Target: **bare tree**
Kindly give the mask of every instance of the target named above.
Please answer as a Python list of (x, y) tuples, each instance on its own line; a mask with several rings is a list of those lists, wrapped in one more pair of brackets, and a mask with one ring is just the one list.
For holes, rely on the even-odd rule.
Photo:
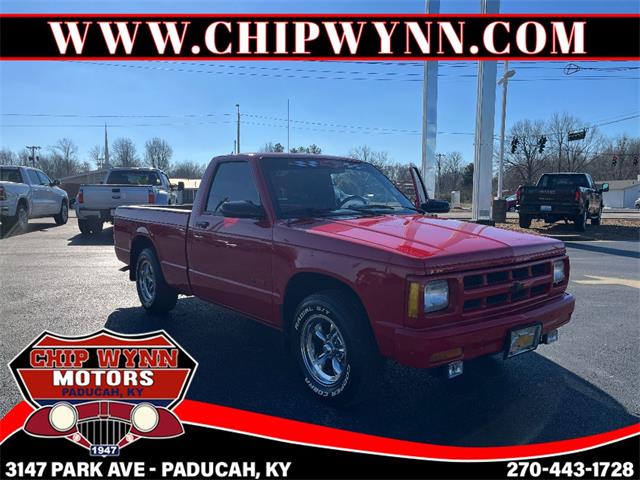
[(89, 151), (89, 158), (92, 163), (99, 169), (103, 168), (104, 158), (104, 151), (103, 147), (99, 145), (94, 145)]
[(16, 156), (14, 152), (9, 149), (3, 148), (4, 149), (0, 149), (0, 165), (16, 165), (18, 161), (18, 157)]
[(384, 151), (374, 151), (367, 145), (363, 145), (351, 149), (348, 154), (349, 157), (353, 158), (374, 164), (377, 167), (382, 170), (390, 163), (390, 158), (388, 152)]
[(623, 135), (613, 139), (608, 139), (597, 156), (589, 165), (587, 170), (598, 181), (612, 180), (637, 179), (640, 174), (640, 138)]
[(140, 166), (140, 161), (137, 155), (137, 151), (135, 145), (131, 139), (127, 138), (118, 138), (113, 142), (111, 150), (111, 155), (113, 159), (113, 165), (123, 167), (135, 167)]
[(170, 170), (170, 176), (173, 178), (198, 179), (202, 177), (205, 170), (205, 166), (201, 164), (198, 164), (192, 161), (186, 160), (187, 161), (178, 162), (173, 164)]
[(55, 172), (54, 177), (74, 175), (80, 171), (80, 165), (77, 157), (78, 147), (73, 140), (66, 138), (61, 138), (50, 149), (52, 153), (52, 165)]
[(545, 122), (539, 121), (521, 120), (514, 124), (510, 131), (509, 137), (517, 140), (517, 145), (514, 153), (510, 151), (506, 152), (504, 161), (507, 168), (520, 183), (527, 184), (534, 184), (542, 173), (548, 170), (548, 155), (544, 150), (540, 153), (540, 139), (545, 133)]
[(173, 149), (166, 141), (158, 137), (154, 137), (145, 143), (145, 160), (148, 166), (161, 169), (167, 172), (170, 168), (170, 161), (173, 154)]
[(549, 131), (549, 144), (544, 147), (550, 150), (549, 154), (550, 168), (554, 165), (557, 172), (562, 171), (575, 172), (584, 171), (588, 164), (595, 159), (602, 145), (602, 137), (595, 127), (586, 128), (585, 139), (569, 142), (568, 139), (568, 133), (582, 129), (584, 124), (581, 120), (567, 113), (555, 113), (550, 120), (546, 129)]

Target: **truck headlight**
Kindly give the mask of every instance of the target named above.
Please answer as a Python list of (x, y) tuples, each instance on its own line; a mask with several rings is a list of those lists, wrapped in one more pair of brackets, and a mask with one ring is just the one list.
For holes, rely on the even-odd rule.
[(54, 405), (49, 412), (49, 421), (53, 428), (61, 432), (65, 432), (74, 427), (77, 421), (77, 411), (73, 406), (65, 402), (61, 402)]
[(553, 263), (553, 281), (554, 285), (562, 283), (566, 279), (565, 268), (565, 264), (564, 260), (560, 260)]
[(141, 432), (149, 432), (155, 428), (159, 421), (159, 415), (156, 408), (152, 405), (148, 403), (141, 403), (134, 408), (131, 413), (131, 422), (136, 429)]
[(449, 295), (448, 280), (435, 280), (427, 283), (424, 290), (424, 309), (425, 313), (435, 312), (446, 308), (449, 304)]

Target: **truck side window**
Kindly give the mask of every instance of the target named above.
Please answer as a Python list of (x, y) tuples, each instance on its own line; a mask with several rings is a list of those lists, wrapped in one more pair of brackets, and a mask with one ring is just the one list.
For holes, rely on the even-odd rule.
[(27, 170), (27, 174), (29, 178), (29, 180), (32, 185), (40, 185), (41, 181), (36, 171), (34, 170)]
[(261, 205), (260, 197), (252, 176), (248, 162), (224, 162), (219, 165), (215, 173), (211, 188), (210, 189), (206, 207), (206, 212), (211, 213), (217, 213), (224, 202), (233, 201), (243, 201), (250, 202), (256, 205)]
[(40, 179), (40, 184), (43, 185), (48, 186), (52, 183), (50, 178), (47, 175), (40, 171), (37, 171), (38, 176)]

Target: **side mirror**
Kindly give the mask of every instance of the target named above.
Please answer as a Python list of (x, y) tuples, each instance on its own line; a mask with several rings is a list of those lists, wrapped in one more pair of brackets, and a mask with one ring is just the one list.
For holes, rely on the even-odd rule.
[(600, 189), (601, 192), (608, 192), (609, 190), (609, 184), (605, 182), (606, 183), (603, 183)]
[(237, 218), (252, 218), (259, 219), (264, 218), (265, 212), (263, 207), (247, 201), (229, 201), (222, 204), (220, 208), (220, 211), (224, 217)]
[(58, 186), (60, 185), (60, 181), (57, 179), (53, 180), (50, 184), (50, 186)]
[(177, 190), (180, 191), (184, 191), (185, 187), (185, 186), (184, 182), (180, 181), (179, 183), (178, 181)]
[(428, 213), (448, 213), (450, 210), (450, 206), (449, 202), (443, 200), (429, 199), (427, 201), (421, 204), (421, 210), (422, 210)]

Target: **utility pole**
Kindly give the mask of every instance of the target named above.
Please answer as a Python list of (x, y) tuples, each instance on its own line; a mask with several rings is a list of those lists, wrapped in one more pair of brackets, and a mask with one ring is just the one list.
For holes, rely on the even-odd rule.
[(506, 108), (508, 84), (508, 80), (516, 74), (515, 70), (509, 70), (509, 61), (505, 59), (504, 66), (504, 72), (502, 78), (498, 81), (498, 85), (502, 85), (502, 100), (501, 123), (500, 143), (499, 164), (498, 177), (497, 198), (502, 199), (504, 184), (504, 170), (503, 166), (504, 158), (505, 131), (506, 117)]
[(236, 146), (236, 154), (240, 154), (240, 105), (236, 103), (237, 111), (237, 127)]
[[(438, 86), (438, 61), (433, 60), (424, 62), (423, 87), (422, 143), (421, 168), (422, 174), (428, 194), (433, 196), (435, 192), (435, 158), (437, 127), (437, 108)], [(440, 10), (440, 0), (425, 0), (425, 14), (439, 14)]]
[[(472, 220), (481, 223), (491, 223), (491, 213), (493, 196), (492, 192), (494, 127), (497, 69), (497, 61), (478, 61), (477, 101), (476, 116), (474, 164), (472, 207)], [(481, 14), (495, 14), (499, 13), (500, 0), (481, 0)]]
[(26, 146), (25, 148), (29, 150), (31, 150), (31, 154), (30, 158), (32, 162), (32, 167), (34, 167), (34, 169), (36, 165), (35, 164), (36, 157), (35, 152), (36, 150), (40, 150), (42, 148), (39, 146), (34, 146)]
[(290, 101), (291, 100), (287, 99), (287, 152), (290, 153)]
[(441, 153), (437, 153), (439, 154), (436, 154), (437, 159), (436, 166), (437, 180), (436, 184), (437, 188), (434, 195), (434, 199), (442, 195), (442, 187), (441, 183), (442, 175), (442, 160), (445, 155)]

